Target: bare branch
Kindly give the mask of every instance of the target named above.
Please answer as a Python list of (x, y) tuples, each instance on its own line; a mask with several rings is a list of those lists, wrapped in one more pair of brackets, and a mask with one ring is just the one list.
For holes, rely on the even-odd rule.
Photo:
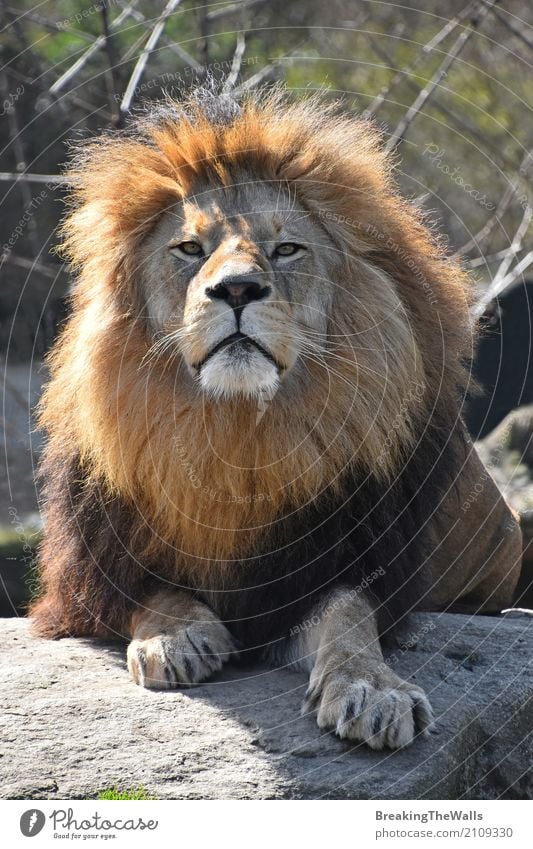
[[(473, 122), (462, 112), (457, 112), (436, 97), (433, 101), (433, 108), (442, 113), (448, 120), (452, 120), (458, 127), (462, 127), (467, 133), (469, 138), (476, 139), (479, 143), (481, 149), (486, 149), (491, 151), (493, 156), (497, 157), (502, 166), (514, 171), (515, 169), (514, 163), (508, 158), (505, 151), (489, 138), (486, 134), (484, 135), (478, 130)], [(386, 52), (380, 47), (379, 43), (370, 37), (369, 39), (375, 52), (387, 63), (389, 58)], [(419, 89), (408, 76), (405, 80), (406, 87), (407, 87), (418, 95)]]
[(475, 304), (472, 311), (474, 316), (481, 316), (488, 305), (495, 297), (503, 292), (522, 272), (531, 263), (531, 259), (526, 262), (533, 255), (532, 251), (518, 263), (509, 274), (509, 269), (517, 254), (522, 248), (523, 240), (533, 217), (533, 209), (528, 205), (524, 211), (520, 224), (516, 231), (510, 246), (504, 251), (504, 255), (500, 265), (492, 281), (483, 294)]
[(402, 140), (415, 117), (426, 104), (463, 50), (470, 38), (478, 28), (492, 7), (499, 0), (490, 0), (486, 5), (482, 5), (475, 18), (471, 20), (468, 28), (464, 29), (454, 43), (430, 81), (421, 91), (413, 103), (399, 122), (390, 137), (385, 147), (386, 151), (392, 151)]
[(520, 185), (520, 179), (526, 176), (529, 166), (533, 160), (533, 150), (529, 150), (526, 154), (523, 159), (516, 174), (507, 186), (499, 202), (494, 214), (485, 224), (469, 241), (454, 253), (453, 258), (459, 258), (475, 248), (479, 251), (481, 246), (489, 237), (496, 226), (501, 220), (519, 189)]
[(507, 288), (525, 271), (533, 264), (533, 250), (528, 252), (509, 274), (500, 281), (500, 292)]
[(235, 94), (243, 93), (251, 90), (261, 84), (279, 70), (281, 63), (276, 60), (265, 66), (253, 75), (243, 82), (240, 86), (235, 89)]
[(245, 2), (238, 2), (213, 11), (207, 14), (207, 20), (210, 22), (235, 14), (240, 14), (244, 11), (263, 4), (268, 0), (248, 0)]
[[(56, 33), (66, 32), (79, 38), (86, 41), (93, 42), (94, 39), (92, 35), (81, 30), (71, 27), (66, 23), (63, 25), (33, 11), (26, 11), (22, 14), (24, 18), (36, 23), (44, 28)], [(21, 13), (19, 9), (9, 6), (5, 9), (11, 16), (20, 21)]]
[(477, 318), (481, 316), (490, 302), (495, 298), (511, 287), (515, 282), (533, 263), (533, 251), (530, 251), (515, 267), (511, 272), (500, 280), (497, 285), (491, 284), (481, 298), (477, 301), (472, 310), (473, 316)]
[(17, 173), (9, 172), (0, 172), (0, 181), (5, 182), (29, 182), (42, 183), (69, 184), (70, 181), (65, 177), (58, 175), (34, 174), (26, 172)]
[[(203, 70), (203, 66), (189, 53), (171, 38), (167, 34), (163, 34), (161, 41), (188, 66), (197, 72), (201, 72)], [(138, 10), (132, 10), (132, 17), (138, 22), (147, 26), (151, 23), (146, 20), (145, 16)], [(129, 57), (130, 50), (123, 56), (123, 61)]]
[(222, 89), (223, 93), (228, 93), (233, 90), (237, 82), (241, 69), (246, 45), (244, 32), (239, 32), (237, 35), (237, 41), (230, 71), (225, 81)]
[(461, 22), (470, 15), (475, 7), (476, 3), (474, 2), (468, 5), (457, 15), (449, 21), (439, 31), (427, 44), (423, 45), (422, 49), (410, 64), (402, 70), (396, 72), (389, 84), (383, 88), (365, 111), (370, 116), (374, 115), (382, 105), (394, 88), (410, 75), (423, 59), (427, 57), (450, 33), (454, 31)]
[(507, 251), (506, 255), (503, 259), (493, 280), (493, 285), (496, 286), (504, 279), (517, 254), (521, 249), (523, 244), (523, 240), (529, 228), (533, 215), (533, 209), (528, 205), (525, 209), (519, 226)]
[(482, 256), (467, 260), (463, 263), (463, 267), (467, 268), (471, 270), (482, 266), (486, 266), (503, 258), (507, 253), (508, 248), (492, 254)]
[(11, 253), (2, 257), (2, 264), (5, 262), (15, 265), (30, 271), (36, 271), (50, 278), (55, 280), (63, 267), (62, 265), (58, 266), (57, 270), (36, 260), (31, 260), (21, 256)]
[[(21, 173), (25, 170), (26, 166), (24, 151), (17, 118), (16, 107), (12, 105), (5, 110), (7, 115), (8, 129), (10, 143), (16, 163), (17, 171)], [(31, 214), (28, 220), (28, 230), (33, 252), (38, 253), (40, 248), (38, 231), (35, 219)], [(27, 183), (21, 182), (19, 187), (22, 203), (24, 210), (28, 210), (32, 204), (33, 198), (31, 192)], [(9, 94), (9, 85), (5, 71), (3, 67), (0, 71), (0, 91), (5, 102), (8, 102)]]
[(118, 72), (119, 58), (115, 49), (115, 43), (110, 30), (108, 15), (107, 0), (101, 0), (100, 10), (105, 41), (104, 45), (109, 65), (109, 76), (111, 84), (111, 109), (113, 116), (113, 123), (118, 128), (123, 127), (123, 116), (118, 104), (119, 99), (120, 77)]
[(500, 22), (515, 36), (519, 39), (531, 50), (533, 50), (533, 41), (531, 41), (526, 37), (525, 33), (510, 20), (506, 18), (502, 11), (492, 7), (491, 11)]
[[(59, 77), (49, 89), (50, 94), (57, 95), (79, 72), (96, 53), (106, 45), (106, 38), (105, 34), (96, 38), (88, 49), (84, 51), (74, 64)], [(116, 30), (127, 18), (138, 0), (133, 0), (109, 25), (109, 31)]]
[(242, 83), (240, 86), (235, 89), (235, 93), (240, 94), (249, 91), (262, 83), (282, 67), (283, 62), (293, 60), (295, 52), (301, 48), (301, 43), (284, 55), (276, 58)]
[(207, 69), (209, 65), (209, 21), (208, 19), (207, 4), (200, 9), (200, 29), (202, 41), (201, 54), (202, 52), (203, 62), (202, 71), (204, 75), (207, 73)]
[(121, 114), (129, 111), (137, 87), (144, 72), (146, 65), (151, 54), (155, 49), (169, 18), (181, 2), (181, 0), (168, 0), (167, 4), (162, 12), (157, 18), (145, 47), (141, 53), (130, 78), (120, 106)]

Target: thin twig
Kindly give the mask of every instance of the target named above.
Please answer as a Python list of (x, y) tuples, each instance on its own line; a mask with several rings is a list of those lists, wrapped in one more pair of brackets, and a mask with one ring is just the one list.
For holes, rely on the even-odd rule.
[(70, 181), (65, 177), (58, 175), (36, 174), (25, 172), (18, 173), (10, 172), (0, 172), (0, 181), (7, 182), (27, 182), (42, 183), (69, 184)]
[(503, 292), (514, 280), (529, 263), (524, 264), (531, 252), (519, 262), (510, 273), (509, 269), (522, 247), (524, 238), (533, 217), (533, 208), (527, 206), (510, 245), (504, 252), (504, 256), (492, 281), (483, 294), (475, 304), (472, 311), (474, 316), (481, 316), (488, 305), (495, 297)]
[(495, 253), (474, 258), (463, 262), (463, 267), (472, 270), (480, 267), (489, 265), (503, 258), (506, 254), (508, 249), (503, 249)]
[(531, 50), (533, 50), (533, 41), (530, 41), (522, 31), (516, 25), (506, 18), (502, 11), (492, 7), (491, 11), (495, 16), (512, 34), (518, 38)]
[(246, 46), (245, 36), (243, 32), (239, 32), (237, 35), (237, 41), (230, 71), (225, 81), (222, 89), (223, 93), (228, 93), (233, 90), (237, 82), (241, 69)]
[[(16, 105), (6, 108), (8, 130), (10, 143), (16, 163), (17, 171), (22, 174), (26, 167), (25, 156), (17, 118)], [(28, 221), (28, 232), (32, 247), (33, 252), (37, 254), (40, 250), (39, 237), (36, 221), (34, 216), (30, 215)], [(21, 182), (19, 187), (23, 208), (27, 211), (31, 206), (33, 199), (31, 192), (27, 183)], [(8, 102), (9, 96), (9, 88), (7, 76), (4, 69), (0, 69), (0, 91), (5, 102)]]
[(518, 252), (522, 249), (523, 241), (533, 217), (533, 209), (528, 205), (524, 210), (522, 218), (504, 258), (503, 258), (494, 278), (493, 285), (496, 286), (505, 278)]
[(107, 0), (102, 0), (100, 9), (102, 20), (103, 32), (105, 40), (105, 49), (109, 65), (110, 93), (111, 109), (113, 116), (113, 123), (118, 129), (124, 125), (123, 116), (118, 104), (119, 98), (119, 90), (121, 85), (120, 76), (118, 71), (119, 61), (113, 36), (110, 31), (110, 27), (108, 17), (108, 7)]
[(236, 94), (244, 93), (260, 85), (273, 74), (280, 69), (284, 61), (289, 61), (296, 57), (293, 56), (301, 47), (304, 42), (300, 42), (296, 47), (284, 55), (271, 60), (272, 61), (246, 80), (238, 87), (234, 90)]
[(208, 18), (207, 5), (206, 5), (200, 9), (200, 30), (202, 41), (201, 51), (202, 55), (202, 71), (205, 76), (209, 65), (209, 22)]
[[(48, 91), (53, 95), (57, 95), (79, 72), (96, 53), (106, 45), (106, 35), (99, 35), (93, 42), (88, 49), (84, 51), (74, 64), (63, 73), (54, 83)], [(138, 0), (133, 0), (109, 25), (110, 32), (116, 30), (127, 18)]]
[(138, 85), (143, 74), (150, 55), (154, 51), (161, 36), (168, 19), (173, 13), (177, 7), (181, 2), (181, 0), (168, 0), (167, 4), (162, 12), (156, 20), (145, 47), (141, 53), (130, 78), (120, 106), (120, 110), (122, 114), (128, 112), (134, 97)]
[(509, 274), (500, 281), (500, 292), (509, 287), (516, 279), (519, 276), (533, 264), (533, 250), (528, 252)]
[(55, 33), (60, 33), (65, 32), (89, 42), (93, 42), (93, 36), (86, 32), (74, 28), (65, 23), (54, 21), (42, 15), (38, 14), (34, 11), (25, 11), (24, 13), (13, 7), (9, 6), (5, 9), (11, 16), (18, 20), (23, 16), (27, 20), (34, 22), (46, 29), (50, 30)]
[(57, 270), (55, 270), (51, 267), (39, 262), (36, 260), (31, 260), (21, 256), (11, 253), (2, 255), (2, 264), (6, 262), (20, 267), (30, 271), (36, 271), (50, 278), (55, 280), (63, 267), (62, 265), (58, 266)]
[[(489, 149), (493, 155), (498, 157), (500, 163), (509, 169), (514, 170), (514, 165), (508, 158), (504, 152), (491, 139), (479, 132), (472, 121), (467, 118), (465, 114), (456, 112), (442, 101), (438, 99), (434, 99), (432, 104), (434, 108), (467, 132), (469, 138), (476, 139), (479, 143), (481, 147)], [(370, 38), (370, 41), (374, 50), (383, 61), (388, 62), (388, 56), (374, 39)], [(408, 76), (405, 80), (406, 87), (407, 87), (418, 95), (419, 89)]]
[(273, 74), (280, 70), (281, 63), (277, 60), (275, 60), (267, 65), (266, 65), (246, 80), (238, 87), (234, 90), (236, 94), (243, 93), (252, 89), (260, 85)]
[(236, 14), (240, 14), (244, 11), (263, 4), (269, 0), (247, 0), (247, 2), (238, 2), (213, 11), (207, 14), (207, 20), (211, 22), (230, 15)]
[(512, 286), (515, 282), (533, 263), (533, 251), (529, 251), (510, 273), (500, 280), (496, 287), (493, 282), (487, 289), (481, 298), (477, 301), (472, 310), (472, 315), (477, 318), (481, 316), (490, 302)]
[(476, 3), (471, 3), (462, 10), (462, 11), (449, 21), (439, 31), (428, 43), (424, 45), (412, 62), (405, 68), (396, 72), (394, 76), (387, 86), (383, 87), (380, 92), (365, 111), (370, 116), (374, 115), (382, 105), (394, 88), (413, 72), (420, 62), (430, 54), (450, 33), (454, 31), (465, 18), (469, 16), (475, 7)]
[[(192, 68), (196, 72), (200, 72), (203, 70), (203, 66), (189, 53), (169, 36), (165, 33), (162, 37), (162, 42), (188, 66)], [(132, 13), (132, 17), (138, 22), (144, 24), (145, 27), (150, 24), (140, 10), (134, 10)], [(128, 50), (126, 54), (124, 54), (123, 61), (130, 57), (129, 56), (130, 51)]]
[(519, 189), (520, 183), (520, 179), (526, 177), (529, 166), (533, 160), (533, 150), (529, 150), (523, 158), (517, 172), (513, 178), (508, 184), (499, 202), (494, 214), (476, 234), (470, 240), (454, 253), (453, 258), (460, 258), (475, 248), (479, 251), (484, 242), (487, 240), (496, 226), (501, 220)]
[(394, 150), (403, 138), (415, 117), (426, 104), (463, 50), (470, 38), (478, 28), (492, 7), (498, 0), (490, 0), (486, 5), (482, 5), (477, 14), (470, 22), (469, 27), (461, 32), (428, 84), (420, 91), (418, 96), (397, 125), (384, 148), (389, 152)]

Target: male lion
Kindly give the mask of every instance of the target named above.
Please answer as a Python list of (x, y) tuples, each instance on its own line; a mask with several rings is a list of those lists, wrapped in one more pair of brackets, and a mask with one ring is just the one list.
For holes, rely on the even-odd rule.
[(421, 688), (400, 678), (384, 663), (378, 638), (412, 608), (497, 611), (510, 603), (520, 566), (520, 528), (477, 458), (459, 417), (467, 377), (462, 362), (472, 343), (465, 279), (421, 222), (419, 214), (396, 193), (376, 130), (315, 98), (290, 104), (279, 93), (254, 95), (240, 105), (228, 97), (196, 93), (186, 102), (154, 107), (130, 132), (102, 137), (83, 146), (71, 172), (74, 209), (65, 222), (65, 250), (79, 271), (72, 298), (73, 312), (51, 357), (51, 378), (42, 401), (41, 422), (49, 437), (42, 465), (47, 526), (40, 555), (44, 592), (33, 608), (37, 631), (44, 636), (88, 635), (129, 638), (128, 665), (135, 682), (151, 688), (171, 688), (204, 680), (236, 653), (310, 671), (304, 710), (317, 709), (318, 725), (376, 748), (404, 746), (431, 724), (431, 707)]

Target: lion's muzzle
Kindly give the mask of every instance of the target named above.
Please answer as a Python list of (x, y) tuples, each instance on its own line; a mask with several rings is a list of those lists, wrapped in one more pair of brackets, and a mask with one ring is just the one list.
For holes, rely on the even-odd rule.
[(262, 283), (257, 277), (244, 276), (222, 280), (215, 285), (206, 289), (206, 296), (222, 300), (229, 304), (236, 313), (237, 321), (238, 325), (240, 314), (246, 305), (253, 301), (258, 301), (263, 299), (271, 293), (271, 287)]

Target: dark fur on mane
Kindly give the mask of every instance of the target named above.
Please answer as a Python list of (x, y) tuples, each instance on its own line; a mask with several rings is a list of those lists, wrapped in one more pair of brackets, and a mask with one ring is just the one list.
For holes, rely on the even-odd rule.
[[(263, 539), (261, 548), (234, 569), (233, 578), (222, 586), (194, 586), (183, 582), (172, 547), (162, 548), (155, 563), (143, 557), (150, 530), (131, 507), (92, 484), (84, 484), (83, 475), (74, 457), (43, 471), (49, 481), (46, 494), (50, 508), (48, 536), (54, 543), (53, 561), (62, 578), (53, 582), (55, 593), (46, 595), (44, 606), (36, 610), (46, 636), (90, 635), (127, 638), (129, 618), (147, 596), (163, 586), (189, 590), (212, 607), (246, 650), (255, 652), (284, 637), (311, 614), (316, 606), (338, 585), (356, 587), (375, 571), (381, 574), (368, 586), (376, 604), (382, 633), (415, 608), (429, 606), (428, 564), (431, 553), (429, 530), (443, 493), (450, 487), (451, 476), (466, 454), (462, 424), (437, 411), (421, 433), (417, 449), (388, 488), (370, 476), (362, 480), (346, 480), (344, 500), (334, 504), (325, 496), (304, 508)], [(44, 550), (43, 556), (51, 560), (52, 552)]]

